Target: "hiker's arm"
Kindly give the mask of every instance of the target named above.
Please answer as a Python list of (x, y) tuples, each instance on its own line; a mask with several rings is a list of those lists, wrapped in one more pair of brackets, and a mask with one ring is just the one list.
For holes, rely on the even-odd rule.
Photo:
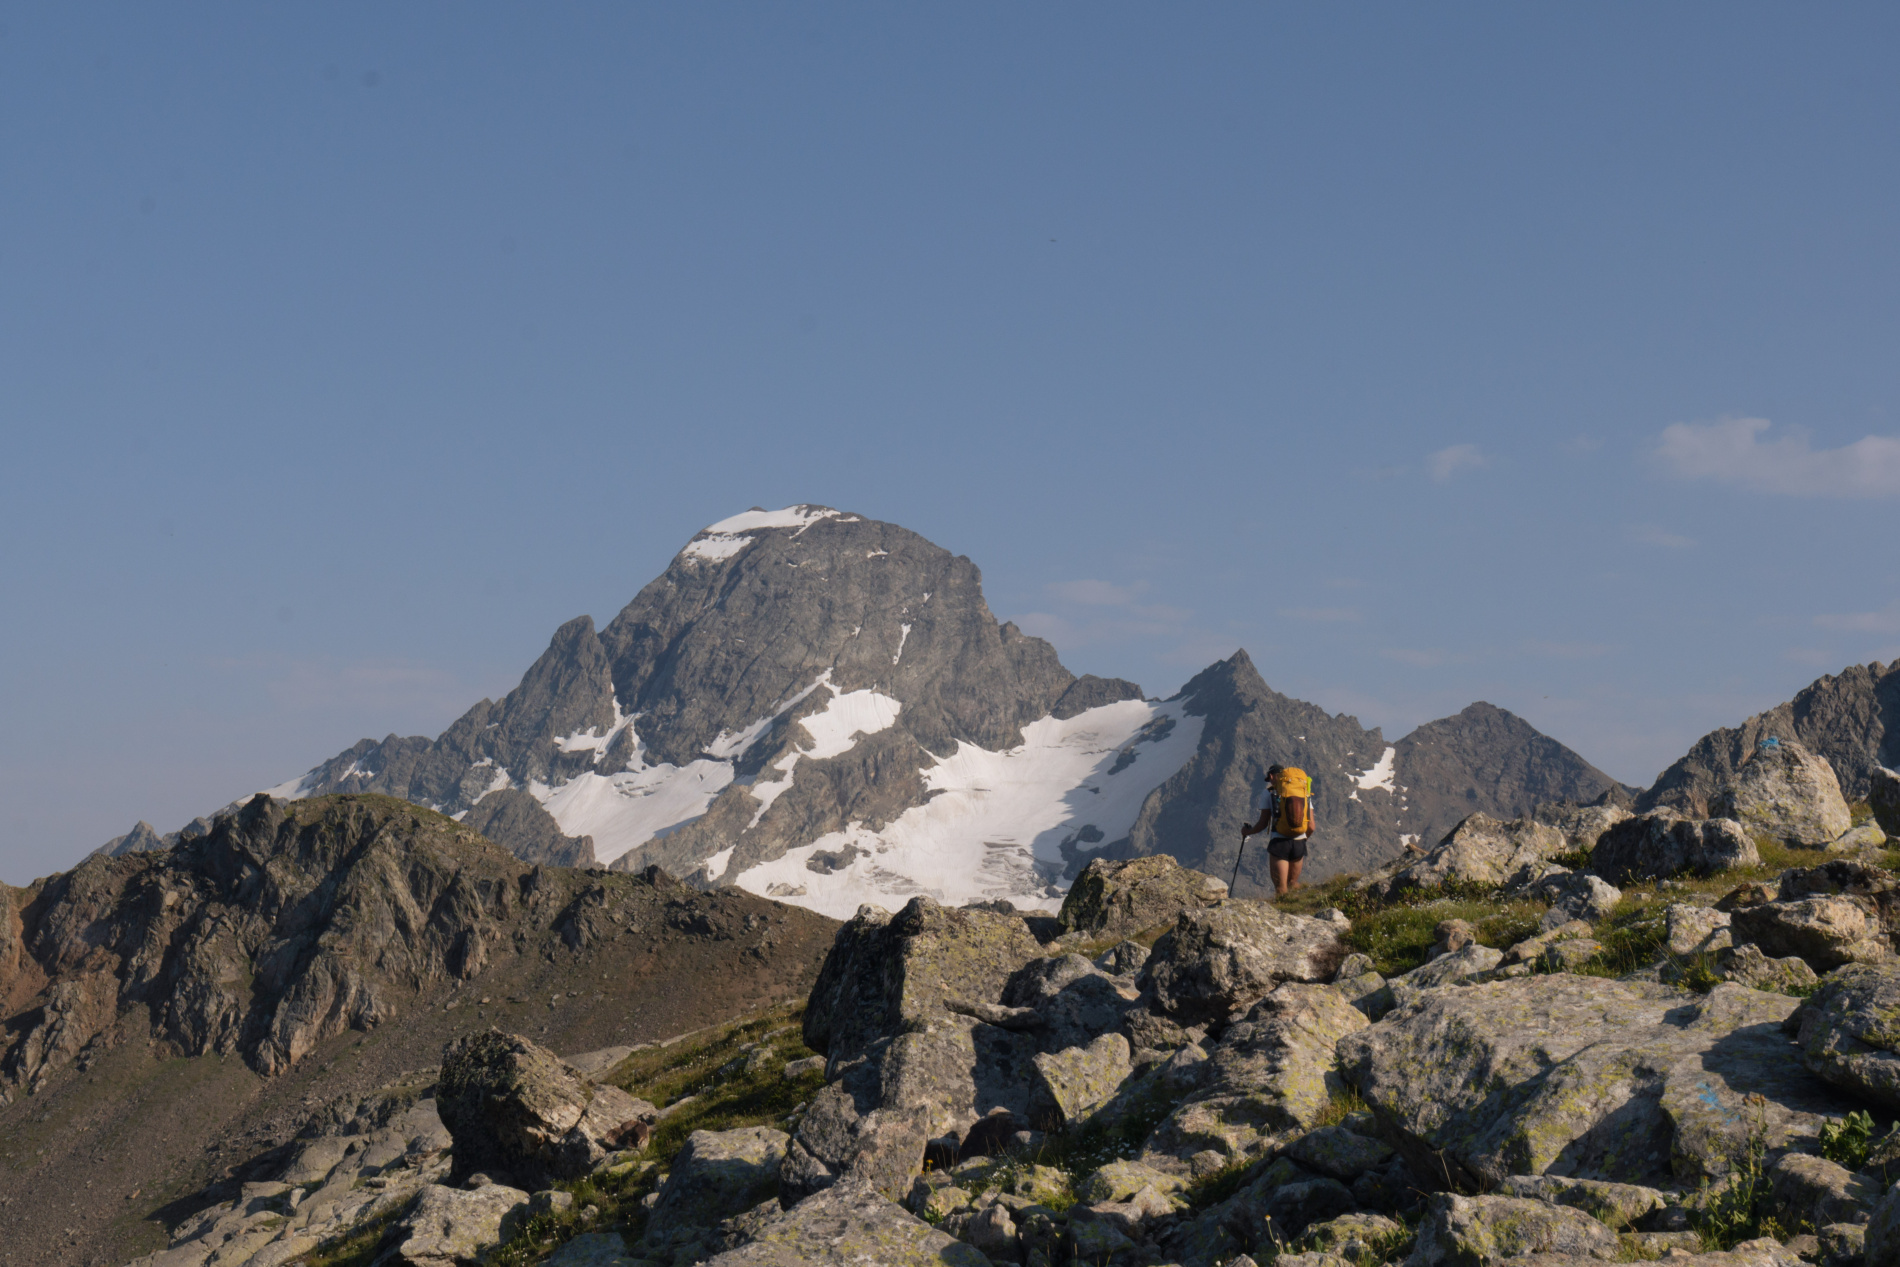
[(1273, 800), (1269, 798), (1268, 803), (1263, 808), (1258, 821), (1251, 825), (1243, 827), (1243, 838), (1267, 831), (1274, 811)]

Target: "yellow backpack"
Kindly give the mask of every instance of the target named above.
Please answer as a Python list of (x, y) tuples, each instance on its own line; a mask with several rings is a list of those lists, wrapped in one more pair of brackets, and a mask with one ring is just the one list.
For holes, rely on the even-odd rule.
[(1270, 786), (1276, 799), (1277, 811), (1272, 826), (1273, 833), (1281, 836), (1292, 837), (1309, 835), (1315, 829), (1311, 800), (1311, 779), (1302, 769), (1287, 766), (1271, 779)]

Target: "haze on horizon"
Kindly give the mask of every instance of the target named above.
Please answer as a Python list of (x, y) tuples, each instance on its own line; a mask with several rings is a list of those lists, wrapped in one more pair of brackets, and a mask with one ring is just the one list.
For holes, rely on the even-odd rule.
[(504, 694), (568, 617), (611, 618), (703, 526), (751, 506), (822, 503), (901, 524), (979, 563), (995, 613), (1053, 641), (1070, 670), (1133, 678), (1158, 696), (1243, 645), (1275, 688), (1399, 734), (1481, 698), (1513, 711), (1625, 782), (1644, 785), (1702, 734), (1787, 698), (1820, 673), (1900, 654), (1900, 568), (1890, 544), (1900, 485), (1898, 14), (1889, 6), (1651, 6), (1134, 7), (651, 6), (16, 9), (0, 34), (0, 427), (1, 580), (0, 879), (16, 884), (67, 866), (141, 817), (164, 829), (297, 774), (363, 736), (437, 732), (480, 697)]

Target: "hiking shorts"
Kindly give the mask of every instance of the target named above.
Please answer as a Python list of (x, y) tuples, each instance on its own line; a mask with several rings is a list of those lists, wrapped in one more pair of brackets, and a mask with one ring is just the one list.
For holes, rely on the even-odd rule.
[(1267, 847), (1269, 857), (1276, 860), (1291, 862), (1304, 860), (1307, 855), (1307, 839), (1303, 837), (1287, 837), (1274, 835), (1270, 837)]

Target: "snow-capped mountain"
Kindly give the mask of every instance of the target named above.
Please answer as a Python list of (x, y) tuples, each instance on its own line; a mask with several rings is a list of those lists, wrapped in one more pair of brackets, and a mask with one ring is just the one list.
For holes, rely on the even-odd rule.
[[(1090, 857), (1165, 853), (1227, 875), (1260, 772), (1277, 760), (1315, 773), (1320, 825), (1310, 876), (1368, 868), (1398, 853), (1405, 835), (1440, 835), (1470, 810), (1522, 814), (1540, 799), (1590, 799), (1614, 785), (1608, 777), (1509, 714), (1481, 704), (1392, 745), (1354, 720), (1272, 692), (1243, 652), (1208, 668), (1171, 700), (1148, 700), (1132, 682), (1070, 674), (1050, 647), (990, 613), (975, 565), (902, 528), (820, 506), (737, 514), (702, 531), (602, 630), (584, 615), (566, 623), (508, 697), (478, 703), (439, 737), (368, 740), (269, 792), (289, 799), (336, 792), (385, 792), (465, 820), (526, 859), (634, 870), (654, 863), (703, 885), (731, 885), (844, 918), (865, 901), (891, 907), (922, 891), (948, 904), (996, 898), (1051, 909)], [(1257, 849), (1249, 854), (1241, 885), (1265, 880)], [(1413, 790), (1412, 770), (1430, 774), (1433, 788)]]

